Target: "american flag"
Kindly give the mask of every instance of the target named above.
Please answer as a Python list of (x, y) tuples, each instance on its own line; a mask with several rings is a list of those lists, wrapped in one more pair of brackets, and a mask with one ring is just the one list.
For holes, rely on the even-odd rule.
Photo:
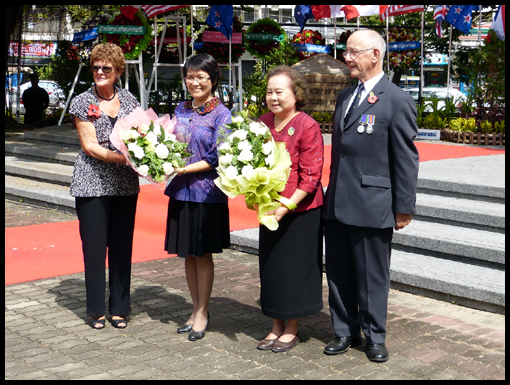
[(122, 7), (121, 12), (128, 17), (132, 19), (137, 11), (143, 8), (145, 11), (148, 17), (153, 17), (161, 13), (189, 6), (190, 5), (132, 5), (130, 6)]
[(165, 12), (185, 7), (187, 7), (190, 5), (142, 5), (143, 8), (147, 14), (148, 17), (152, 17)]
[(450, 7), (450, 5), (437, 5), (434, 11), (433, 19), (436, 20), (436, 32), (439, 37), (442, 38), (443, 36), (441, 25), (443, 20), (445, 20), (447, 14), (448, 14)]
[[(394, 16), (399, 15), (416, 12), (421, 12), (425, 9), (423, 5), (390, 5), (388, 9), (388, 16)], [(381, 15), (381, 21), (384, 21), (386, 17), (386, 13), (385, 13)]]

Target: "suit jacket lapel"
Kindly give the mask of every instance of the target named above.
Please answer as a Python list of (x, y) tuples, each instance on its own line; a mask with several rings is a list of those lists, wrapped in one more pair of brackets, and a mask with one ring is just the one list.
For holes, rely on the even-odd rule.
[[(349, 122), (343, 127), (343, 131), (348, 129), (360, 120), (361, 115), (367, 112), (374, 104), (369, 103), (368, 100), (369, 95), (368, 94), (362, 103), (357, 109), (356, 107), (355, 113), (351, 115)], [(383, 94), (386, 87), (388, 80), (384, 75), (383, 77), (375, 86), (372, 91), (380, 100), (382, 94)], [(343, 125), (343, 120), (342, 123)]]

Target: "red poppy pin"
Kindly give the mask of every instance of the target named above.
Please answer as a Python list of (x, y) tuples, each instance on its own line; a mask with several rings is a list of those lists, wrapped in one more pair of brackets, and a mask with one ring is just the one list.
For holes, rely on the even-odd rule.
[(99, 118), (101, 115), (100, 107), (92, 103), (89, 105), (88, 114), (89, 116)]
[(370, 94), (368, 98), (368, 102), (371, 104), (373, 104), (377, 102), (378, 101), (378, 97), (372, 92), (370, 92)]

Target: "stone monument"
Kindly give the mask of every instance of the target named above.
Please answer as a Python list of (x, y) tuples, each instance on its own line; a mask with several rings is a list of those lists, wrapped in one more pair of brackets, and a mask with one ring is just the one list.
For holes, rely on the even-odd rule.
[(292, 67), (301, 73), (308, 83), (307, 98), (308, 102), (304, 109), (306, 113), (310, 114), (314, 112), (328, 112), (332, 114), (334, 111), (337, 97), (340, 91), (354, 84), (355, 79), (351, 78), (349, 69), (345, 64), (327, 54), (317, 54), (296, 64)]

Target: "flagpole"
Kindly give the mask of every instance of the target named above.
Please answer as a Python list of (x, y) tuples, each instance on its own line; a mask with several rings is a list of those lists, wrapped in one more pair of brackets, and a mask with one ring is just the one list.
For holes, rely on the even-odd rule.
[(481, 33), (482, 15), (482, 5), (479, 5), (479, 12), (480, 16), (479, 23), (478, 39), (479, 47), (481, 47)]
[(233, 29), (232, 32), (229, 37), (229, 93), (228, 91), (229, 99), (229, 103), (232, 108), (233, 105), (233, 91), (231, 82), (232, 72), (232, 60), (231, 56), (232, 52), (232, 39)]
[(424, 79), (424, 25), (425, 19), (424, 21), (425, 9), (426, 5), (425, 4), (422, 12), (421, 29), (421, 53), (420, 74), (420, 78), (419, 99), (419, 103), (421, 106), (422, 102), (423, 95)]
[(337, 59), (337, 29), (336, 16), (334, 19), (334, 58)]
[(386, 12), (386, 32), (387, 58), (387, 76), (389, 76), (390, 70), (390, 62), (389, 43), (389, 7), (388, 7), (385, 12)]
[(447, 97), (448, 97), (450, 89), (450, 81), (451, 55), (452, 37), (453, 31), (453, 27), (454, 26), (450, 25), (450, 29), (449, 46), (448, 68), (447, 75)]
[(190, 9), (191, 25), (191, 29), (190, 27), (191, 33), (191, 44), (192, 50), (191, 54), (192, 56), (195, 52), (194, 47), (194, 34), (193, 17), (193, 5), (190, 5)]

